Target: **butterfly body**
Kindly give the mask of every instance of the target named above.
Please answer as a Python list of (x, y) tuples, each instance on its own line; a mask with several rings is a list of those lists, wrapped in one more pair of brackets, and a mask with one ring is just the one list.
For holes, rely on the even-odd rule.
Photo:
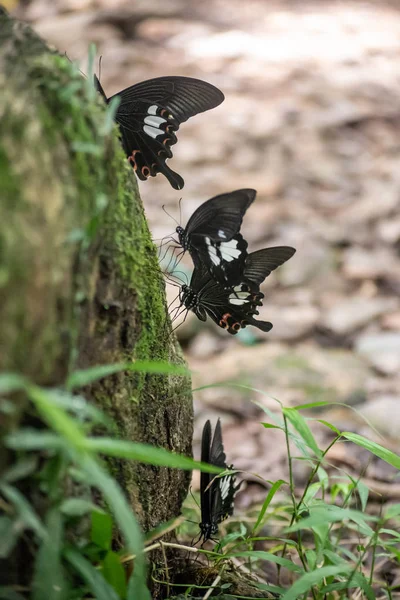
[(171, 76), (152, 79), (128, 87), (108, 99), (97, 77), (95, 76), (95, 86), (107, 104), (115, 97), (121, 99), (115, 117), (120, 129), (121, 141), (127, 156), (139, 179), (144, 180), (160, 172), (165, 175), (174, 189), (181, 189), (184, 185), (183, 179), (166, 165), (166, 160), (173, 157), (171, 148), (177, 141), (176, 133), (180, 125), (194, 115), (218, 106), (225, 99), (221, 91), (206, 82), (192, 78)]
[[(200, 483), (201, 511), (201, 521), (199, 526), (203, 540), (206, 541), (214, 536), (218, 533), (218, 525), (225, 519), (233, 514), (234, 506), (234, 497), (240, 486), (235, 484), (236, 480), (235, 474), (227, 474), (220, 478), (215, 478), (211, 474), (202, 472)], [(218, 418), (213, 437), (212, 435), (211, 424), (209, 420), (204, 425), (202, 436), (201, 461), (227, 470), (226, 458), (223, 446), (220, 420)], [(229, 468), (233, 469), (232, 464)]]
[(247, 326), (251, 325), (265, 332), (271, 331), (272, 326), (271, 322), (258, 320), (253, 317), (259, 314), (258, 309), (262, 304), (264, 295), (260, 290), (260, 285), (271, 272), (291, 257), (296, 252), (292, 247), (281, 246), (283, 247), (268, 248), (249, 254), (245, 260), (245, 265), (239, 284), (226, 288), (213, 279), (204, 267), (196, 267), (193, 272), (190, 284), (181, 286), (180, 301), (188, 310), (192, 310), (200, 320), (206, 321), (208, 315), (220, 328), (226, 329), (228, 333), (234, 335)]
[(189, 251), (193, 260), (195, 267), (205, 267), (218, 282), (225, 286), (230, 286), (240, 281), (240, 275), (243, 269), (245, 259), (247, 255), (247, 243), (239, 232), (245, 212), (255, 198), (256, 192), (251, 189), (242, 189), (213, 197), (204, 203), (193, 213), (185, 228), (177, 227), (176, 231), (178, 235), (179, 244), (184, 251)]

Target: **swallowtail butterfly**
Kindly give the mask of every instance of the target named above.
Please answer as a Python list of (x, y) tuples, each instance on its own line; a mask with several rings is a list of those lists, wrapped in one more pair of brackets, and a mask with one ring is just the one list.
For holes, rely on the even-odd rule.
[(177, 141), (176, 133), (180, 125), (194, 115), (211, 109), (222, 103), (224, 96), (221, 91), (209, 83), (191, 78), (175, 76), (160, 77), (142, 82), (126, 88), (108, 99), (98, 78), (94, 76), (95, 86), (108, 104), (117, 95), (120, 99), (115, 119), (120, 128), (122, 144), (127, 156), (139, 179), (144, 180), (161, 172), (168, 180), (173, 188), (178, 190), (183, 188), (184, 180), (166, 165), (166, 160), (173, 157), (171, 148)]
[(262, 306), (262, 300), (264, 296), (260, 291), (260, 285), (271, 272), (289, 259), (295, 252), (294, 248), (283, 246), (263, 249), (250, 254), (246, 257), (245, 264), (240, 283), (230, 288), (225, 288), (212, 278), (205, 268), (195, 268), (191, 278), (190, 285), (181, 285), (180, 300), (187, 310), (192, 310), (200, 320), (206, 321), (208, 315), (220, 327), (227, 330), (229, 334), (236, 335), (241, 328), (251, 325), (265, 332), (271, 331), (272, 326), (271, 322), (256, 320), (253, 316), (259, 314), (258, 307)]
[[(206, 541), (218, 533), (218, 524), (234, 513), (234, 497), (240, 486), (235, 484), (236, 480), (235, 474), (229, 474), (222, 477), (218, 478), (211, 474), (202, 472), (200, 485), (201, 507), (201, 520), (200, 525), (201, 537)], [(222, 436), (220, 419), (218, 419), (213, 436), (209, 419), (205, 424), (202, 432), (201, 461), (207, 463), (220, 467), (223, 469), (228, 469), (222, 441)], [(229, 468), (233, 468), (232, 464)]]
[(176, 228), (180, 244), (184, 251), (189, 251), (193, 260), (195, 267), (204, 267), (210, 272), (214, 279), (224, 286), (230, 286), (239, 282), (247, 254), (247, 243), (239, 232), (245, 212), (256, 197), (256, 191), (252, 189), (242, 189), (216, 196), (203, 203), (191, 216), (185, 228), (180, 227)]

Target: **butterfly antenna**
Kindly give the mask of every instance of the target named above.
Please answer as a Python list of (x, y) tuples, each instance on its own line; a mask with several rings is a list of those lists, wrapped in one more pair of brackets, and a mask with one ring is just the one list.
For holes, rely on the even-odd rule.
[(168, 217), (169, 216), (179, 227), (180, 223), (178, 223), (174, 217), (169, 213), (168, 212), (165, 208), (165, 205), (162, 205), (162, 209)]
[(102, 59), (102, 55), (100, 55), (99, 60), (99, 81), (101, 81), (101, 67)]
[(199, 509), (200, 509), (200, 506), (197, 500), (193, 494), (191, 490), (191, 488), (190, 486), (189, 492), (192, 498)]
[(182, 196), (179, 200), (179, 220), (181, 224), (182, 222), (182, 210), (181, 212), (182, 204)]

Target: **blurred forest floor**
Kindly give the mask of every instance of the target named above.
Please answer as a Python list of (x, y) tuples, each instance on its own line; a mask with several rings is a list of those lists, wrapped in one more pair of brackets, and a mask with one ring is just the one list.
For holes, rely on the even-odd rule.
[[(251, 399), (277, 411), (276, 397), (287, 406), (327, 400), (331, 406), (313, 413), (342, 429), (358, 432), (398, 452), (400, 448), (400, 130), (400, 3), (247, 0), (138, 0), (34, 0), (16, 8), (13, 13), (32, 24), (38, 33), (86, 70), (88, 42), (95, 42), (102, 57), (102, 83), (108, 96), (136, 82), (156, 76), (176, 74), (204, 78), (224, 91), (226, 100), (220, 107), (183, 124), (170, 166), (185, 178), (185, 189), (176, 193), (162, 176), (139, 184), (154, 239), (172, 232), (176, 225), (162, 210), (162, 205), (179, 220), (178, 200), (182, 197), (183, 224), (198, 205), (213, 195), (243, 187), (257, 188), (258, 197), (247, 213), (242, 230), (252, 250), (283, 243), (298, 248), (295, 256), (265, 282), (266, 300), (260, 316), (275, 323), (270, 335), (247, 329), (234, 339), (211, 323), (201, 324), (192, 314), (178, 331), (193, 373), (194, 387), (235, 380), (264, 391), (265, 395), (237, 388), (215, 387), (196, 393), (196, 444), (205, 419), (222, 416), (228, 462), (272, 481), (286, 475), (286, 449), (282, 432), (262, 429), (258, 421), (267, 419)], [(338, 444), (328, 453), (332, 465), (365, 479), (373, 491), (389, 500), (400, 500), (400, 487), (395, 470), (351, 444)], [(250, 474), (248, 492), (240, 495), (243, 505), (265, 496), (265, 492)], [(321, 447), (327, 445), (333, 434), (316, 422), (312, 427)], [(298, 461), (295, 481), (302, 486), (309, 470)]]

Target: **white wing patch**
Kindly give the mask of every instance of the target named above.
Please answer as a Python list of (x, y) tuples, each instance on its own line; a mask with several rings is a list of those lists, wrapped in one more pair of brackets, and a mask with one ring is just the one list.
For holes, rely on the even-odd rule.
[(160, 129), (160, 125), (166, 122), (167, 120), (157, 115), (158, 105), (153, 105), (148, 108), (148, 116), (145, 117), (144, 121), (145, 125), (143, 127), (143, 131), (151, 137), (156, 138), (160, 135), (164, 135), (166, 131)]
[(207, 245), (207, 250), (210, 258), (214, 265), (218, 266), (219, 264), (220, 266), (221, 261), (220, 257), (218, 255), (217, 250), (215, 246), (211, 240), (207, 237), (205, 237), (205, 241)]
[(231, 476), (224, 476), (220, 481), (220, 489), (221, 497), (223, 501), (227, 498), (230, 488), (230, 484)]
[(150, 115), (152, 116), (147, 116), (144, 120), (145, 123), (154, 127), (159, 128), (159, 126), (161, 123), (165, 123), (166, 121), (165, 119), (159, 116), (154, 116)]
[(145, 125), (143, 128), (143, 130), (146, 134), (150, 136), (150, 137), (157, 138), (157, 136), (165, 134), (163, 133), (165, 132), (161, 130), (161, 131), (157, 128), (151, 126)]
[(242, 290), (242, 285), (237, 286), (233, 288), (233, 293), (229, 295), (229, 300), (230, 304), (241, 306), (247, 302), (250, 295), (248, 290)]
[(226, 235), (224, 231), (220, 229), (219, 231), (218, 229), (218, 236), (222, 238), (226, 239)]
[(233, 239), (228, 242), (221, 242), (219, 245), (219, 249), (223, 260), (229, 262), (235, 259), (239, 258), (240, 254), (241, 254), (241, 250), (237, 248), (238, 244), (238, 240)]

